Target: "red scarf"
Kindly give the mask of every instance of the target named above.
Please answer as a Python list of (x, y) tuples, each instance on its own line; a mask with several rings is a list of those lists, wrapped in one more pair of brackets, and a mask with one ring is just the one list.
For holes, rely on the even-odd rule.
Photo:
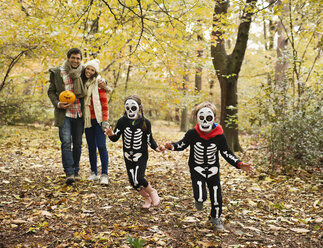
[(201, 138), (206, 139), (204, 140), (208, 140), (218, 135), (219, 135), (223, 134), (223, 130), (220, 124), (217, 124), (215, 128), (213, 129), (212, 130), (212, 131), (207, 134), (205, 132), (201, 131), (198, 124), (196, 124), (195, 129)]

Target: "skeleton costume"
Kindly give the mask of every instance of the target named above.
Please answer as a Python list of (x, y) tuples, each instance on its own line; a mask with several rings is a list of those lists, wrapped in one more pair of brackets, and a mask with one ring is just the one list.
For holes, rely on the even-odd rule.
[[(136, 120), (127, 118), (130, 116), (126, 114), (121, 118), (119, 119), (116, 126), (114, 130), (114, 135), (109, 137), (111, 141), (116, 142), (122, 134), (123, 147), (124, 159), (125, 161), (130, 184), (137, 190), (140, 190), (141, 187), (147, 187), (148, 183), (145, 178), (145, 173), (148, 157), (148, 144), (154, 151), (158, 147), (152, 135), (151, 130), (151, 124), (149, 120), (143, 119), (141, 115)], [(147, 128), (145, 132), (141, 128), (144, 120)]]
[[(209, 108), (202, 108), (198, 113), (198, 123), (194, 129), (190, 129), (185, 135), (183, 139), (175, 143), (172, 143), (175, 151), (181, 151), (190, 146), (190, 154), (188, 163), (189, 165), (191, 177), (194, 196), (196, 202), (203, 203), (207, 198), (206, 184), (208, 186), (211, 202), (211, 217), (216, 218), (220, 218), (222, 211), (222, 199), (220, 179), (219, 171), (220, 167), (219, 158), (219, 152), (226, 161), (237, 168), (239, 168), (241, 162), (228, 147), (226, 139), (223, 133), (222, 127), (218, 124), (214, 123), (214, 115)], [(211, 131), (207, 134), (206, 134), (207, 131)]]

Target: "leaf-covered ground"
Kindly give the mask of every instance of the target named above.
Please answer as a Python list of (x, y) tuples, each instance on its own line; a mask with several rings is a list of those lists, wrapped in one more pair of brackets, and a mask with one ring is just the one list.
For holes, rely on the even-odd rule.
[[(106, 188), (86, 180), (90, 172), (86, 145), (84, 141), (81, 163), (81, 175), (83, 179), (76, 182), (74, 186), (66, 186), (61, 161), (57, 128), (31, 127), (1, 127), (0, 135), (0, 247), (131, 247), (128, 238), (133, 238), (137, 241), (145, 240), (145, 247), (323, 247), (322, 230), (322, 178), (320, 172), (309, 173), (301, 170), (293, 172), (294, 176), (283, 176), (271, 177), (260, 172), (259, 166), (255, 176), (251, 178), (222, 161), (221, 173), (224, 202), (223, 218), (226, 231), (221, 233), (215, 232), (208, 219), (210, 202), (206, 203), (204, 209), (199, 212), (195, 210), (187, 164), (188, 152), (169, 152), (162, 154), (150, 150), (150, 158), (145, 176), (158, 191), (162, 200), (160, 206), (146, 210), (141, 209), (142, 200), (129, 185), (122, 156), (121, 141), (114, 143), (108, 141), (108, 149), (110, 158), (109, 169), (109, 184)], [(154, 125), (154, 134), (156, 141), (161, 144), (167, 140), (176, 141), (184, 135), (175, 129)], [(237, 155), (244, 160), (257, 164), (250, 155), (258, 150), (246, 149), (245, 153)]]

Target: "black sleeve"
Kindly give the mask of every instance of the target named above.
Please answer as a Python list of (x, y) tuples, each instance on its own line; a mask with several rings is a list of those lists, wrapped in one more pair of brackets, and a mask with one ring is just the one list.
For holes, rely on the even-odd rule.
[(147, 142), (150, 147), (154, 150), (156, 150), (158, 146), (156, 142), (153, 137), (151, 128), (151, 124), (149, 120), (145, 119), (147, 128), (146, 134), (147, 136)]
[(116, 142), (120, 137), (123, 131), (122, 119), (121, 117), (118, 121), (116, 126), (114, 130), (114, 134), (113, 136), (109, 136), (109, 139), (114, 142)]
[(220, 152), (222, 156), (228, 163), (237, 168), (239, 168), (239, 166), (238, 166), (241, 161), (237, 158), (235, 154), (231, 151), (227, 143), (226, 139), (224, 135), (222, 135), (218, 138), (220, 138), (220, 144), (221, 144), (219, 148)]
[(192, 141), (192, 132), (189, 130), (180, 141), (173, 143), (172, 144), (174, 148), (174, 151), (182, 151), (186, 149), (190, 144), (190, 141)]

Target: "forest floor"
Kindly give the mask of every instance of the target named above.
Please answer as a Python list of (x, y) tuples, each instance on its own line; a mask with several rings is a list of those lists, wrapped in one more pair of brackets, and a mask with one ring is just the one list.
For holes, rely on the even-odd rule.
[[(216, 232), (209, 221), (210, 201), (206, 202), (203, 211), (195, 210), (187, 162), (189, 149), (183, 152), (167, 152), (163, 154), (151, 150), (145, 178), (158, 190), (161, 199), (161, 204), (148, 210), (141, 209), (142, 199), (129, 185), (123, 160), (121, 139), (117, 143), (107, 142), (110, 160), (109, 165), (109, 185), (105, 187), (96, 182), (92, 183), (86, 180), (90, 173), (90, 169), (85, 139), (81, 161), (81, 179), (72, 186), (66, 186), (61, 163), (60, 148), (57, 128), (10, 126), (0, 128), (0, 247), (132, 247), (130, 239), (134, 242), (145, 242), (144, 247), (311, 247), (323, 247), (322, 172), (318, 170), (311, 172), (298, 169), (287, 175), (278, 175), (273, 177), (262, 172), (262, 165), (254, 159), (253, 153), (257, 153), (257, 149), (247, 149), (250, 145), (241, 138), (245, 152), (237, 154), (242, 160), (255, 163), (257, 170), (254, 176), (250, 177), (226, 163), (222, 160), (221, 174), (224, 203), (223, 216), (225, 232)], [(160, 145), (167, 141), (177, 141), (184, 135), (168, 125), (160, 126), (154, 125), (154, 138)]]

